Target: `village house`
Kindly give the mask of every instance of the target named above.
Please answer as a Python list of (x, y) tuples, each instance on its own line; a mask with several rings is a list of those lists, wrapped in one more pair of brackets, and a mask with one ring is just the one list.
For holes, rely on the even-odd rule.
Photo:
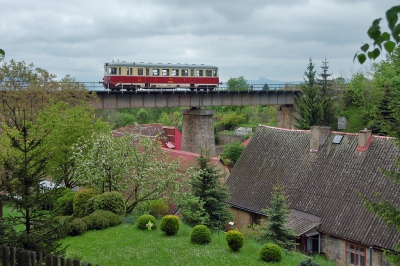
[(232, 171), (226, 183), (232, 196), (228, 201), (236, 215), (235, 222), (239, 229), (258, 223), (265, 215), (264, 211), (269, 205), (273, 186), (279, 182), (288, 198), (287, 202), (291, 211), (287, 227), (292, 228), (296, 234), (297, 250), (308, 253), (322, 253), (340, 265), (385, 266), (389, 265), (382, 252), (383, 249), (393, 250), (400, 236), (395, 227), (389, 225), (382, 219), (367, 210), (357, 193), (361, 193), (372, 199), (376, 193), (381, 193), (380, 200), (387, 200), (400, 208), (400, 192), (390, 179), (383, 175), (380, 169), (399, 171), (394, 163), (396, 157), (400, 156), (400, 151), (391, 138), (371, 135), (371, 130), (362, 130), (357, 134), (330, 131), (329, 127), (313, 127), (309, 130), (293, 130), (263, 126), (259, 126)]

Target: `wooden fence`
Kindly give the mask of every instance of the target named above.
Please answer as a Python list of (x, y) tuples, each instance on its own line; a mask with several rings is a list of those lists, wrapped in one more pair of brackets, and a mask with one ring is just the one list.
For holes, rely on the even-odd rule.
[(17, 249), (13, 247), (2, 247), (1, 250), (0, 256), (2, 264), (0, 264), (2, 266), (93, 266), (92, 263), (81, 262), (76, 259), (68, 259), (61, 257), (49, 254), (45, 256), (45, 261), (41, 253), (37, 253), (33, 251), (21, 249)]

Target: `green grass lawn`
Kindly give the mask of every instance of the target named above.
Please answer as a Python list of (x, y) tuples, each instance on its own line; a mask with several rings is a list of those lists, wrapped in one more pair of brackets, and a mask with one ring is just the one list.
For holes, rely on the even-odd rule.
[[(67, 258), (77, 258), (83, 261), (106, 266), (116, 265), (120, 266), (151, 265), (220, 265), (272, 265), (276, 266), (280, 265), (284, 266), (296, 265), (307, 258), (303, 254), (289, 252), (284, 255), (284, 260), (279, 263), (264, 263), (259, 257), (259, 252), (261, 244), (253, 240), (246, 240), (243, 248), (237, 253), (232, 253), (229, 248), (224, 238), (225, 233), (223, 232), (213, 234), (213, 238), (211, 243), (207, 245), (195, 245), (190, 242), (190, 236), (191, 228), (181, 224), (181, 228), (176, 236), (166, 237), (160, 229), (149, 231), (143, 231), (137, 230), (134, 224), (125, 223), (118, 226), (100, 231), (90, 231), (80, 236), (66, 238), (61, 241), (65, 245), (69, 245), (66, 255)], [(318, 257), (316, 261), (324, 266), (333, 266), (335, 264)]]

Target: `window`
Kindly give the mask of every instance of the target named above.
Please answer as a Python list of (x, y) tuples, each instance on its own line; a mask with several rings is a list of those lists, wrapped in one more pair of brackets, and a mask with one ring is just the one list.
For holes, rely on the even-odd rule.
[(366, 257), (365, 250), (367, 250), (363, 247), (348, 243), (346, 243), (346, 263), (347, 261), (348, 265), (361, 266), (365, 266), (365, 260), (366, 262), (365, 255)]
[(149, 76), (149, 68), (146, 68), (146, 76)]
[(182, 76), (188, 76), (188, 70), (187, 69), (183, 69), (182, 72)]
[(130, 75), (130, 70), (131, 69), (127, 68), (127, 75)]
[(113, 67), (111, 68), (109, 68), (109, 74), (115, 75), (116, 73), (117, 75), (117, 68)]
[(143, 68), (138, 68), (138, 75), (142, 76), (143, 74)]
[(119, 67), (118, 70), (118, 75), (121, 75), (121, 67)]
[(202, 77), (203, 75), (203, 70), (197, 70), (197, 75), (198, 77)]
[(162, 76), (169, 76), (169, 69), (162, 69)]
[(190, 74), (190, 76), (194, 76), (194, 69), (191, 69)]
[(218, 71), (216, 70), (213, 71), (213, 76), (216, 77), (218, 76)]
[(206, 75), (207, 77), (211, 77), (212, 75), (212, 70), (206, 70)]
[(172, 76), (179, 76), (179, 69), (172, 69)]
[(159, 72), (160, 72), (159, 69), (153, 69), (152, 71), (152, 75), (155, 76), (159, 76), (160, 75)]

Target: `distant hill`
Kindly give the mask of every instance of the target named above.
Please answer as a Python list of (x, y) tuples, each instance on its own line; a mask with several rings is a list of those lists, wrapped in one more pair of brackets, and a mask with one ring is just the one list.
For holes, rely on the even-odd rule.
[(248, 84), (281, 84), (287, 84), (285, 83), (294, 84), (299, 84), (303, 82), (304, 81), (295, 81), (289, 82), (285, 81), (273, 80), (263, 77), (261, 77), (257, 80), (247, 80)]

